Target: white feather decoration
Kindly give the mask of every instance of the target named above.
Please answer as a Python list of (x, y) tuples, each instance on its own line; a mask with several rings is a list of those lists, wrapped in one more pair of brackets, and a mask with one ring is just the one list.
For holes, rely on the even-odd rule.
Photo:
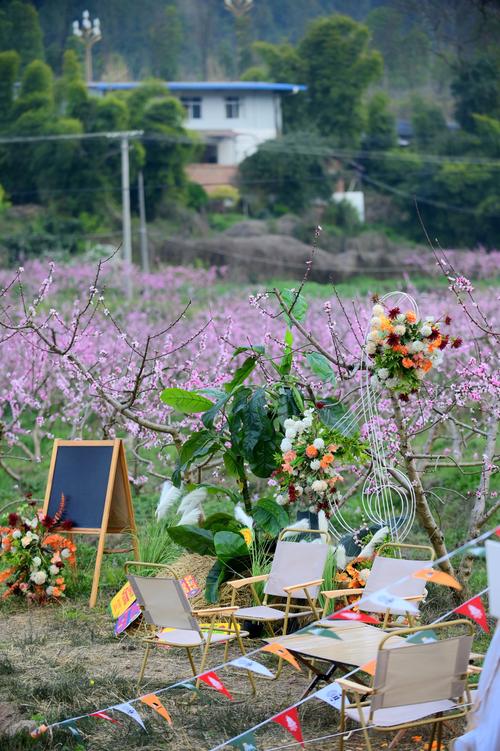
[(294, 522), (293, 531), (287, 532), (283, 535), (282, 539), (286, 539), (290, 537), (295, 537), (296, 535), (295, 530), (310, 530), (309, 520), (306, 518), (304, 518), (299, 521)]
[(196, 507), (184, 513), (179, 522), (179, 525), (184, 525), (197, 524), (201, 516), (202, 511), (200, 507)]
[(246, 513), (241, 504), (237, 504), (234, 509), (234, 518), (244, 526), (252, 530), (254, 523), (254, 521), (252, 517)]
[[(179, 513), (184, 514), (200, 507), (203, 502), (207, 496), (207, 492), (205, 488), (201, 487), (202, 488), (196, 488), (189, 493), (183, 498), (178, 510)], [(201, 508), (200, 511), (201, 514)]]
[(169, 510), (176, 502), (180, 500), (182, 494), (181, 490), (173, 485), (170, 480), (166, 480), (162, 487), (160, 498), (156, 510), (157, 522), (166, 517)]
[(372, 538), (367, 544), (360, 552), (358, 557), (365, 557), (369, 558), (372, 557), (375, 551), (375, 548), (378, 543), (383, 541), (389, 531), (388, 527), (384, 526), (378, 531), (374, 534)]
[(344, 570), (347, 564), (347, 560), (345, 547), (341, 544), (336, 548), (335, 552), (336, 566), (338, 570)]

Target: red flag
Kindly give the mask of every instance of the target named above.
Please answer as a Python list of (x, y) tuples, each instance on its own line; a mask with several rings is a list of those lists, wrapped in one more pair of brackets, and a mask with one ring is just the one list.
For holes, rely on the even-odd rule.
[(495, 534), (500, 537), (500, 526), (498, 526), (495, 530)]
[(92, 716), (109, 721), (115, 724), (122, 724), (117, 720), (113, 718), (105, 712), (103, 711), (96, 711), (98, 712), (91, 713), (90, 716)]
[(486, 613), (480, 596), (476, 596), (452, 611), (458, 614), (462, 614), (469, 617), (479, 624), (482, 629), (487, 633), (489, 633), (489, 626), (488, 628)]
[(327, 619), (341, 619), (351, 621), (357, 621), (377, 625), (381, 622), (377, 619), (364, 613), (359, 612), (355, 612), (351, 610), (345, 610), (332, 613)]
[(273, 718), (273, 721), (279, 724), (283, 727), (304, 747), (302, 731), (298, 715), (297, 708), (294, 707), (286, 710), (277, 716)]
[(209, 671), (199, 676), (199, 679), (206, 683), (208, 685), (226, 696), (228, 699), (233, 700), (232, 696), (219, 678), (216, 673), (212, 671)]

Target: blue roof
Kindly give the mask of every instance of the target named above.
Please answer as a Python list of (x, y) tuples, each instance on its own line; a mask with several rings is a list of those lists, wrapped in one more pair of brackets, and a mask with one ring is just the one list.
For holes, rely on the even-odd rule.
[[(263, 91), (295, 93), (300, 91), (304, 91), (308, 88), (304, 85), (289, 83), (251, 82), (248, 81), (214, 82), (183, 82), (176, 81), (172, 82), (165, 82), (166, 87), (172, 92), (179, 91)], [(92, 82), (88, 84), (90, 89), (103, 92), (114, 90), (130, 90), (139, 87), (143, 82)]]

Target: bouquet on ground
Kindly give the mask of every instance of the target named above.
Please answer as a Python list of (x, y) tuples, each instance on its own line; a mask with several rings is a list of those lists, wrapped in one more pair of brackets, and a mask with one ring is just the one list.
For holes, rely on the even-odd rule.
[(436, 321), (432, 316), (418, 321), (415, 312), (411, 310), (404, 312), (398, 307), (387, 309), (379, 301), (373, 306), (369, 332), (366, 344), (366, 352), (373, 361), (372, 385), (381, 385), (399, 394), (400, 398), (407, 399), (408, 394), (418, 391), (426, 373), (442, 361), (444, 349), (449, 345), (453, 348), (461, 347), (462, 340), (441, 332), (440, 327), (443, 322), (448, 326), (452, 320), (447, 316), (441, 321)]
[(339, 466), (366, 460), (365, 446), (356, 435), (348, 437), (322, 423), (313, 407), (305, 410), (303, 417), (294, 417), (284, 421), (285, 436), (280, 445), (282, 454), (276, 455), (281, 467), (273, 474), (280, 487), (280, 491), (276, 498), (278, 503), (289, 506), (291, 510), (318, 512), (322, 509), (328, 518), (335, 509), (335, 498), (338, 493), (337, 485), (343, 481)]
[(36, 512), (31, 508), (22, 508), (8, 516), (8, 526), (0, 527), (1, 546), (0, 551), (0, 563), (7, 567), (0, 573), (0, 581), (6, 588), (3, 594), (3, 599), (15, 594), (26, 597), (28, 601), (42, 603), (52, 599), (57, 600), (65, 596), (65, 587), (64, 568), (67, 563), (74, 565), (76, 548), (72, 541), (53, 531), (56, 526), (66, 530), (71, 529), (72, 523), (68, 521), (61, 522), (64, 506), (63, 496), (58, 510), (53, 518), (40, 511)]

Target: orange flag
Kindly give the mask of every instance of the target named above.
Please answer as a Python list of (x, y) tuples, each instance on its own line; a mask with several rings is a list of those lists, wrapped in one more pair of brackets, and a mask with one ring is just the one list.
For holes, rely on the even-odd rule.
[(294, 666), (297, 670), (301, 671), (301, 667), (293, 655), (284, 647), (278, 643), (272, 642), (263, 647), (261, 651), (266, 651), (274, 654), (283, 659), (287, 661)]
[(167, 710), (162, 703), (158, 697), (154, 694), (149, 694), (140, 698), (141, 702), (145, 703), (145, 704), (153, 709), (168, 722), (171, 727), (173, 724), (172, 720)]
[(426, 568), (413, 573), (413, 577), (426, 580), (436, 584), (439, 584), (452, 587), (461, 591), (462, 586), (456, 579), (447, 573), (430, 568)]

